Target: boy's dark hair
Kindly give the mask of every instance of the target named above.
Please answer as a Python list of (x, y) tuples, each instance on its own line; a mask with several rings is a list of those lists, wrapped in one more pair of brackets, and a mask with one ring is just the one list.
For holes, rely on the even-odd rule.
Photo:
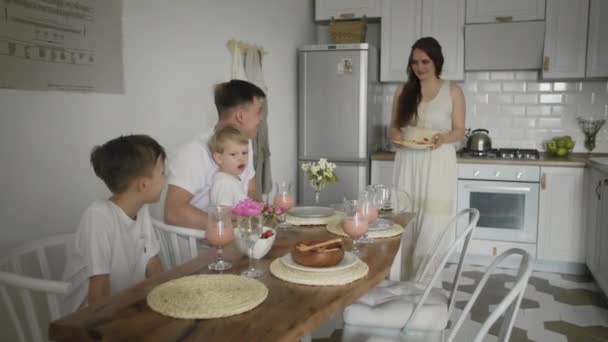
[(253, 102), (255, 97), (261, 98), (265, 98), (266, 96), (263, 90), (251, 83), (246, 81), (233, 79), (227, 82), (217, 84), (214, 89), (214, 99), (220, 120), (225, 118), (230, 111), (232, 109), (240, 105)]
[(136, 177), (145, 176), (151, 176), (154, 168), (159, 157), (166, 160), (166, 153), (163, 147), (152, 138), (146, 135), (129, 135), (119, 137), (111, 140), (100, 146), (95, 146), (91, 152), (90, 161), (97, 176), (102, 179), (111, 192), (116, 193), (122, 193), (126, 191), (131, 183)]
[(223, 153), (226, 146), (226, 142), (231, 141), (237, 144), (244, 145), (248, 145), (249, 140), (247, 136), (242, 133), (238, 128), (232, 125), (227, 125), (220, 128), (216, 129), (215, 133), (209, 140), (208, 144), (209, 148), (212, 153)]

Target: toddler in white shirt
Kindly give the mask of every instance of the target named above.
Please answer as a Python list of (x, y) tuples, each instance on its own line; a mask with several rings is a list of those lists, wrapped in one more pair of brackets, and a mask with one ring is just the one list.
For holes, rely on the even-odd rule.
[(213, 158), (219, 169), (214, 176), (212, 185), (209, 193), (210, 199), (210, 206), (221, 205), (233, 207), (240, 201), (246, 198), (247, 194), (243, 189), (240, 177), (247, 167), (249, 150), (248, 145), (248, 137), (232, 125), (227, 125), (217, 128), (214, 134), (209, 140), (209, 149), (212, 154)]

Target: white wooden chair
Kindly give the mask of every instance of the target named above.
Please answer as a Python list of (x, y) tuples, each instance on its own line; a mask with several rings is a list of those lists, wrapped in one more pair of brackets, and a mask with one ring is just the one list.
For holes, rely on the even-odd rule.
[(0, 260), (0, 295), (14, 327), (15, 333), (19, 341), (47, 341), (48, 323), (61, 317), (64, 313), (60, 303), (62, 297), (70, 294), (77, 285), (68, 282), (60, 281), (67, 257), (68, 245), (74, 243), (75, 234), (60, 234), (27, 243), (9, 252), (5, 257)]
[[(468, 217), (468, 224), (464, 230), (450, 245), (447, 251), (436, 250), (426, 264), (421, 279), (425, 279), (430, 267), (435, 259), (442, 257), (436, 272), (428, 283), (424, 284), (413, 281), (400, 282), (396, 281), (384, 281), (362, 297), (355, 303), (347, 307), (344, 312), (344, 322), (343, 341), (365, 341), (371, 336), (375, 335), (393, 337), (412, 332), (421, 331), (430, 331), (441, 332), (446, 328), (448, 320), (453, 310), (463, 264), (471, 237), (479, 219), (479, 210), (469, 208), (461, 211), (449, 221), (440, 238), (440, 242), (450, 237), (452, 230), (460, 219)], [(460, 245), (463, 245), (449, 295), (442, 288), (433, 288), (450, 257)]]
[(170, 225), (152, 218), (152, 223), (160, 243), (161, 249), (161, 259), (164, 269), (167, 270), (195, 257), (199, 254), (199, 245), (198, 241), (205, 239), (205, 232), (202, 230)]
[[(509, 342), (511, 332), (532, 271), (532, 259), (529, 253), (521, 249), (514, 248), (506, 251), (494, 259), (481, 279), (458, 319), (451, 329), (437, 332), (429, 331), (418, 332), (417, 334), (406, 335), (401, 331), (391, 331), (376, 329), (370, 330), (366, 342), (398, 341), (419, 342), (444, 342), (463, 341), (482, 342), (490, 329), (502, 315), (503, 316), (497, 342)], [(459, 336), (460, 329), (467, 318), (469, 313), (494, 270), (506, 259), (515, 255), (521, 256), (520, 262), (512, 287), (505, 296), (486, 319), (475, 336)]]

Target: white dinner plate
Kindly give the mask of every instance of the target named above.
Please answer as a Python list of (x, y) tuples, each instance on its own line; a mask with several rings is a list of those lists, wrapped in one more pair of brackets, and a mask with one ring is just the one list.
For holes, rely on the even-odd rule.
[(294, 207), (288, 210), (287, 214), (295, 217), (304, 218), (319, 218), (328, 217), (334, 214), (334, 209), (326, 207), (308, 206), (301, 206), (297, 207)]
[(357, 262), (359, 260), (357, 256), (350, 252), (345, 252), (342, 261), (336, 265), (331, 267), (309, 267), (298, 264), (294, 261), (290, 252), (282, 257), (281, 258), (281, 262), (286, 266), (293, 269), (302, 271), (315, 272), (332, 272), (347, 269), (354, 266)]
[(392, 142), (398, 145), (403, 146), (410, 149), (426, 149), (430, 148), (434, 145), (430, 143), (418, 143), (411, 141), (405, 140), (399, 141), (395, 140)]
[(377, 217), (376, 222), (368, 227), (368, 231), (382, 231), (387, 230), (392, 228), (393, 224), (391, 221), (382, 218), (378, 218)]

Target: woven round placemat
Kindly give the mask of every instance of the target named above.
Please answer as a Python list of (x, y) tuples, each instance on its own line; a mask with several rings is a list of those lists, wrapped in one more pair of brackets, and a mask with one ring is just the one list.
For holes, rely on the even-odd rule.
[(339, 212), (335, 212), (332, 216), (317, 218), (305, 218), (297, 217), (289, 215), (286, 215), (286, 222), (295, 225), (299, 226), (316, 225), (327, 225), (333, 222), (340, 222), (343, 216), (343, 214)]
[(286, 266), (280, 258), (273, 261), (270, 265), (270, 272), (276, 277), (282, 280), (293, 283), (307, 285), (323, 286), (332, 285), (343, 285), (351, 283), (366, 276), (369, 271), (369, 267), (365, 262), (358, 260), (356, 264), (347, 269), (341, 270), (334, 272), (320, 272), (302, 271)]
[(263, 302), (268, 294), (268, 288), (258, 280), (234, 275), (193, 275), (172, 280), (157, 286), (151, 290), (147, 297), (147, 302), (151, 309), (159, 313), (173, 318), (192, 319), (204, 319), (225, 317), (242, 313), (251, 310)]
[[(367, 236), (374, 239), (383, 238), (387, 238), (397, 236), (403, 233), (405, 229), (401, 225), (397, 224), (393, 224), (390, 229), (374, 231), (368, 231)], [(344, 231), (342, 227), (341, 220), (336, 222), (332, 222), (326, 225), (327, 230), (333, 234), (341, 236), (348, 237), (348, 236)]]

